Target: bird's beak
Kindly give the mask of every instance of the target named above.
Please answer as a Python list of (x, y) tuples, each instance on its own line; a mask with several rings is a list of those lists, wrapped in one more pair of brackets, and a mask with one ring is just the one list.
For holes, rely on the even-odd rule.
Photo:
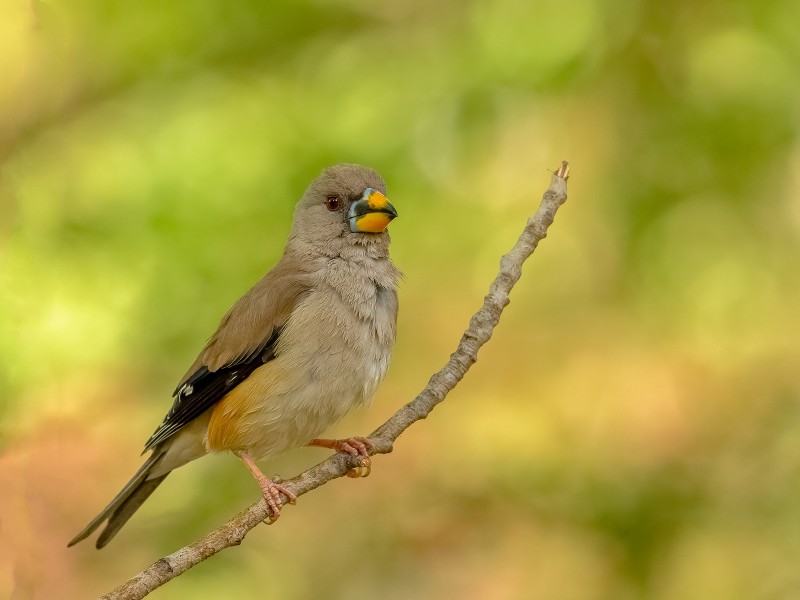
[(386, 197), (380, 192), (371, 188), (366, 188), (361, 198), (350, 206), (348, 213), (348, 221), (352, 232), (371, 233), (378, 233), (383, 232), (391, 221), (398, 216), (396, 210)]

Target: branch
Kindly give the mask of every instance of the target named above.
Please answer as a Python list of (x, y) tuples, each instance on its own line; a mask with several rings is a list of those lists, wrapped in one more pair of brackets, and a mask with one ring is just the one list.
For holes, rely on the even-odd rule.
[[(500, 271), (492, 283), (481, 307), (473, 317), (456, 350), (442, 369), (433, 375), (426, 386), (416, 398), (404, 406), (368, 437), (372, 445), (371, 454), (383, 454), (391, 452), (395, 440), (416, 421), (426, 418), (456, 385), (476, 361), (478, 349), (489, 340), (505, 306), (509, 303), (509, 292), (520, 277), (522, 265), (546, 235), (558, 209), (567, 199), (568, 162), (564, 161), (560, 169), (556, 171), (537, 211), (528, 221), (515, 246), (500, 260)], [(240, 544), (249, 531), (268, 518), (264, 501), (258, 501), (224, 524), (197, 541), (161, 559), (105, 596), (100, 600), (139, 600), (163, 584), (226, 548)], [(360, 458), (342, 454), (336, 454), (299, 475), (282, 483), (299, 497), (332, 480), (343, 476), (360, 465)]]

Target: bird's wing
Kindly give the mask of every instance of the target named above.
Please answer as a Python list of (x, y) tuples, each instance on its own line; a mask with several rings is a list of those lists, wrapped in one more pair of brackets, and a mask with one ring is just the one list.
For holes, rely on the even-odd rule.
[(281, 332), (293, 309), (310, 289), (309, 274), (282, 261), (241, 298), (222, 319), (218, 328), (181, 381), (173, 394), (174, 402), (165, 418), (145, 444), (145, 451), (152, 449), (172, 436), (219, 401), (231, 390), (242, 382), (258, 367), (273, 359)]

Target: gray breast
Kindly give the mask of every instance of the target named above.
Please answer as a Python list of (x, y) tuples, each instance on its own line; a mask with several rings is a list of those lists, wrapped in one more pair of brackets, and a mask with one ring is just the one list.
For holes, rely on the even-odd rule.
[(375, 305), (373, 319), (373, 325), (375, 334), (379, 342), (391, 346), (394, 342), (396, 334), (396, 323), (398, 308), (398, 299), (396, 290), (388, 288), (375, 283)]

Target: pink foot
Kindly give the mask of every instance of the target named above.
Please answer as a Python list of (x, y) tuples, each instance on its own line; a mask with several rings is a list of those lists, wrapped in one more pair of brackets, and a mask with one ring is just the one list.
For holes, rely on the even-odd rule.
[(258, 479), (269, 513), (269, 524), (274, 523), (280, 516), (281, 509), (283, 502), (280, 494), (284, 494), (287, 498), (289, 503), (295, 505), (298, 497), (290, 490), (281, 484), (277, 483), (266, 477)]
[(337, 452), (354, 456), (361, 456), (361, 463), (357, 469), (354, 469), (347, 473), (347, 477), (367, 477), (371, 472), (371, 462), (369, 451), (373, 446), (366, 437), (351, 437), (344, 439), (315, 439), (308, 443), (309, 446), (317, 446), (332, 449)]
[(241, 451), (235, 452), (236, 456), (243, 461), (259, 484), (261, 488), (268, 511), (269, 524), (274, 523), (280, 516), (281, 508), (284, 503), (281, 494), (285, 495), (289, 503), (294, 505), (297, 500), (297, 496), (290, 490), (279, 483), (273, 481), (262, 473), (251, 456), (247, 452)]

